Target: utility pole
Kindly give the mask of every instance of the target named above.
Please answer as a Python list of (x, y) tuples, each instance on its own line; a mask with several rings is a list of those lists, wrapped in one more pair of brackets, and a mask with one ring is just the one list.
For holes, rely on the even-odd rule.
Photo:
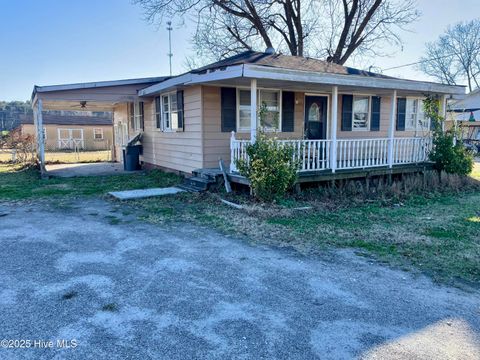
[(171, 33), (173, 29), (171, 20), (170, 22), (169, 20), (167, 23), (167, 28), (169, 35), (169, 53), (167, 54), (169, 58), (169, 62), (170, 76), (172, 76), (172, 59), (173, 55), (171, 45)]

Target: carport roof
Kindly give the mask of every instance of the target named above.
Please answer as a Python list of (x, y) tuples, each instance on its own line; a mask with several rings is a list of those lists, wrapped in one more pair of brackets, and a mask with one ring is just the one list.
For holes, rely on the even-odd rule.
[(118, 86), (156, 83), (164, 81), (171, 77), (165, 76), (160, 77), (154, 77), (142, 78), (128, 79), (118, 80), (104, 81), (92, 82), (80, 83), (64, 84), (43, 86), (35, 85), (32, 94), (32, 102), (37, 93), (44, 92), (57, 91), (68, 90), (85, 89), (105, 87)]

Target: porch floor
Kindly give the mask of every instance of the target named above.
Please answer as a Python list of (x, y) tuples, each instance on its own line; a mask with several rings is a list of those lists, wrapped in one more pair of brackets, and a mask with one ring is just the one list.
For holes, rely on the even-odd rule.
[[(337, 170), (334, 174), (330, 169), (314, 171), (307, 171), (299, 172), (298, 176), (297, 183), (311, 183), (338, 180), (360, 178), (365, 178), (375, 176), (382, 176), (398, 174), (421, 172), (433, 169), (433, 163), (429, 162), (424, 162), (422, 163), (414, 164), (396, 165), (391, 168), (385, 166), (372, 168), (354, 169), (349, 169)], [(245, 185), (249, 185), (249, 180), (237, 173), (229, 173), (228, 177), (231, 182)]]

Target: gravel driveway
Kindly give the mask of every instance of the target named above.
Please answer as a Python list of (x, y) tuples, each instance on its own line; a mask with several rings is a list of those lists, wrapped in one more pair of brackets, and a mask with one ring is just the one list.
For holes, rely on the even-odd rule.
[(137, 221), (135, 215), (112, 211), (116, 205), (97, 200), (67, 204), (39, 203), (27, 205), (0, 204), (0, 209), (10, 213), (0, 219), (0, 339), (21, 340), (8, 342), (14, 347), (27, 346), (26, 340), (31, 341), (29, 348), (0, 348), (0, 359), (161, 359), (314, 359), (340, 359), (359, 358), (382, 359), (480, 359), (480, 293), (433, 285), (428, 279), (384, 267), (345, 250), (307, 258), (293, 251), (248, 244), (245, 240), (224, 236), (212, 231), (182, 223), (172, 227), (152, 225)]

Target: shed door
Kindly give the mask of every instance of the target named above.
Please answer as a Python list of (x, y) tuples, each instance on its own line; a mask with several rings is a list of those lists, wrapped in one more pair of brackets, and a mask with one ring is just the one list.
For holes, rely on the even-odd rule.
[(327, 110), (327, 96), (305, 96), (305, 135), (307, 139), (326, 139), (326, 132)]

